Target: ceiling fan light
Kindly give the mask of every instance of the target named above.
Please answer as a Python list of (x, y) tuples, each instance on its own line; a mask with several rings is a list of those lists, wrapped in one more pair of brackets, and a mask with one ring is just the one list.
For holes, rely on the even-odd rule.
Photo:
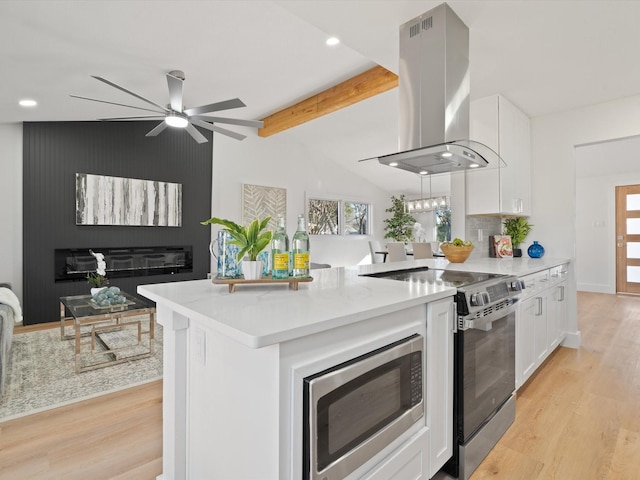
[(37, 105), (37, 103), (35, 100), (29, 99), (23, 99), (19, 101), (19, 105), (25, 107), (33, 107)]
[(188, 120), (184, 117), (173, 114), (168, 114), (165, 118), (165, 123), (168, 125), (172, 127), (179, 128), (185, 128), (188, 124)]

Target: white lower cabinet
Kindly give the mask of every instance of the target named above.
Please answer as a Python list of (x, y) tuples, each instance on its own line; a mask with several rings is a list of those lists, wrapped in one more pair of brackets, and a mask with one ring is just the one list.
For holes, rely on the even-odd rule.
[(522, 294), (516, 321), (516, 389), (523, 385), (532, 374), (559, 345), (565, 337), (567, 329), (568, 309), (566, 299), (566, 276), (568, 269), (568, 265), (563, 265), (525, 276), (521, 279), (524, 283), (525, 287)]
[(548, 339), (547, 299), (545, 291), (524, 300), (519, 307), (516, 322), (516, 389), (524, 384), (531, 375), (549, 354)]
[(426, 479), (430, 477), (429, 472), (425, 472), (425, 467), (428, 463), (428, 459), (424, 458), (427, 454), (428, 446), (428, 438), (429, 430), (425, 429), (410, 441), (406, 442), (403, 446), (399, 448), (377, 465), (371, 472), (362, 477), (362, 480), (389, 480)]
[(428, 304), (427, 339), (427, 425), (430, 431), (430, 469), (429, 478), (435, 475), (453, 454), (453, 360), (454, 324), (453, 303), (451, 299), (445, 299)]
[(554, 350), (561, 343), (565, 336), (567, 331), (568, 309), (566, 298), (567, 281), (563, 281), (551, 287), (548, 296), (549, 305), (548, 306), (548, 322), (549, 326), (548, 337), (548, 342), (551, 350)]
[(517, 313), (516, 328), (516, 388), (519, 388), (531, 375), (535, 370), (537, 363), (535, 344), (535, 328), (538, 318), (536, 314), (538, 303), (534, 297), (521, 302)]

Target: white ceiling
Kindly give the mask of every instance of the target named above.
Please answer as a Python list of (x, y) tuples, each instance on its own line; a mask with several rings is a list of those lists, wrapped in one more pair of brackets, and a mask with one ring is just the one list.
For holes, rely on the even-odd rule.
[[(248, 107), (224, 112), (225, 116), (249, 119), (261, 118), (378, 64), (398, 73), (398, 26), (442, 2), (425, 0), (311, 0), (109, 1), (1, 0), (0, 5), (0, 56), (1, 60), (0, 122), (94, 120), (101, 117), (137, 115), (139, 111), (70, 98), (71, 94), (142, 106), (133, 98), (89, 77), (97, 74), (161, 104), (169, 103), (165, 74), (174, 68), (185, 71), (185, 104), (195, 106), (240, 97)], [(447, 2), (470, 28), (471, 99), (502, 93), (531, 117), (640, 94), (640, 69), (637, 64), (637, 49), (640, 44), (640, 1), (604, 0), (541, 0), (453, 1)], [(359, 159), (394, 151), (397, 146), (397, 90), (393, 90), (278, 135), (305, 144), (392, 192), (419, 190), (419, 182), (414, 176), (370, 162), (358, 163)], [(17, 106), (19, 98), (35, 98), (40, 104), (32, 110)], [(342, 44), (331, 48), (323, 44), (328, 34), (340, 37)], [(250, 128), (230, 127), (239, 132), (255, 134)]]

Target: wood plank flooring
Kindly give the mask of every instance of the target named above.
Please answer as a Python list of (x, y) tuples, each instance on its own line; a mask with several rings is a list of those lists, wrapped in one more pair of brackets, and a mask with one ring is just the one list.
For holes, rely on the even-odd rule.
[(132, 480), (152, 480), (162, 472), (162, 380), (14, 420), (0, 423), (0, 480), (98, 480), (103, 479)]
[[(579, 292), (578, 297), (579, 327), (582, 333), (582, 347), (578, 350), (560, 347), (518, 394), (516, 421), (472, 476), (471, 480), (493, 479), (506, 480), (634, 480), (640, 477), (640, 297)], [(161, 419), (162, 390), (160, 381), (0, 424), (0, 480), (81, 479), (152, 480), (162, 472)]]

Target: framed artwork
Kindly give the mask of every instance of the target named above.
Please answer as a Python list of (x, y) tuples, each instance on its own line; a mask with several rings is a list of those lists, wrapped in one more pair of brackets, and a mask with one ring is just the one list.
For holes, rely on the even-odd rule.
[(243, 209), (242, 220), (245, 225), (257, 218), (261, 219), (267, 216), (272, 216), (271, 220), (268, 225), (268, 228), (275, 230), (277, 215), (282, 214), (286, 220), (286, 189), (274, 187), (247, 184), (243, 184), (242, 201)]
[(494, 249), (495, 257), (498, 258), (513, 258), (513, 253), (511, 237), (507, 235), (494, 235), (492, 244)]
[(182, 218), (182, 184), (118, 177), (76, 173), (76, 225), (151, 226), (180, 227)]

